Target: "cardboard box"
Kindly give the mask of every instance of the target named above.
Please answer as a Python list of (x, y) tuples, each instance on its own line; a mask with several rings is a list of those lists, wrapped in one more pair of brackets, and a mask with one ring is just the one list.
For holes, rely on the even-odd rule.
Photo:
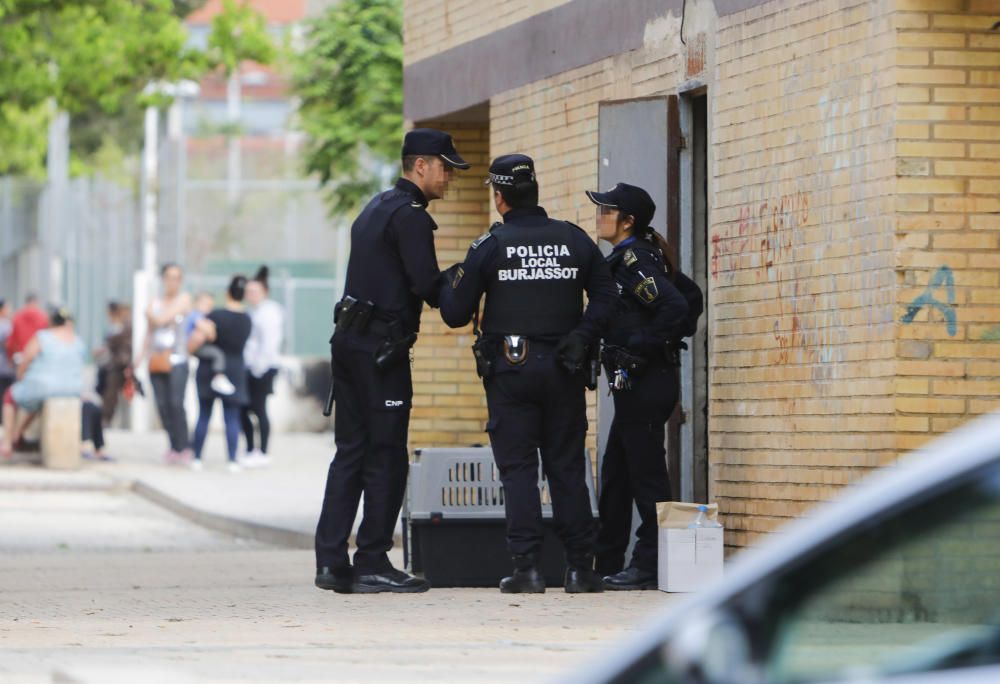
[[(679, 502), (662, 502), (657, 504), (659, 525), (658, 552), (658, 587), (663, 592), (690, 592), (695, 591), (720, 578), (723, 571), (723, 529), (719, 527), (702, 527), (690, 529), (686, 526), (697, 516), (698, 505)], [(707, 517), (712, 522), (717, 521), (717, 504), (710, 504)]]

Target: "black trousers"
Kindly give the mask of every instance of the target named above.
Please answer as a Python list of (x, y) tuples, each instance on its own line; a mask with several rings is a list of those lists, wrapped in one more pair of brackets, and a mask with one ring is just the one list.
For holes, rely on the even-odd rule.
[(580, 375), (572, 376), (557, 365), (553, 355), (547, 352), (532, 352), (522, 366), (515, 367), (502, 358), (498, 359), (496, 373), (484, 381), (489, 411), (487, 429), (504, 489), (508, 549), (513, 556), (535, 554), (540, 551), (544, 535), (538, 482), (539, 456), (550, 491), (555, 529), (565, 548), (568, 562), (574, 565), (588, 564), (593, 553), (595, 527), (584, 471), (589, 466), (584, 452), (587, 427), (584, 380)]
[(172, 366), (170, 373), (150, 373), (150, 379), (161, 423), (168, 436), (170, 447), (174, 452), (181, 452), (189, 447), (189, 436), (187, 420), (184, 404), (184, 395), (189, 373), (188, 364), (184, 362)]
[(93, 443), (95, 450), (101, 450), (105, 445), (102, 420), (102, 412), (101, 408), (92, 402), (83, 400), (82, 405), (81, 440), (86, 441), (90, 441)]
[(250, 403), (242, 408), (241, 417), (241, 423), (247, 446), (247, 451), (253, 451), (255, 443), (255, 429), (252, 414), (256, 417), (260, 438), (260, 452), (267, 454), (269, 441), (270, 425), (266, 404), (267, 398), (273, 391), (273, 384), (278, 369), (269, 369), (260, 379), (247, 370), (247, 383)]
[(665, 455), (665, 425), (677, 402), (679, 395), (677, 368), (669, 366), (657, 366), (648, 369), (646, 373), (633, 379), (631, 389), (614, 392), (615, 411), (602, 464), (599, 504), (600, 528), (597, 539), (596, 570), (605, 575), (617, 573), (625, 566), (625, 554), (631, 537), (633, 504), (638, 511), (641, 519), (630, 565), (648, 571), (657, 571), (657, 546), (658, 540), (656, 502), (671, 500), (671, 490)]
[(336, 454), (329, 468), (323, 505), (316, 533), (316, 567), (329, 567), (335, 572), (343, 572), (350, 567), (348, 543), (362, 494), (364, 495), (363, 519), (356, 536), (357, 550), (354, 556), (354, 569), (359, 574), (375, 574), (392, 568), (387, 555), (393, 544), (393, 535), (405, 492), (408, 469), (407, 437), (412, 395), (412, 384), (409, 364), (405, 359), (387, 369), (376, 369), (372, 350), (335, 336), (332, 353), (334, 397), (336, 402), (335, 425)]

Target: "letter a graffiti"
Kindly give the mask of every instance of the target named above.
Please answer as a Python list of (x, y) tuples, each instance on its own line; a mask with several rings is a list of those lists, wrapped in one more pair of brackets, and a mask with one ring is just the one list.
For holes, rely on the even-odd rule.
[[(926, 290), (911, 302), (900, 322), (910, 324), (924, 306), (935, 308), (946, 318), (948, 336), (954, 336), (957, 332), (957, 318), (954, 306), (955, 301), (954, 276), (951, 268), (946, 265), (940, 267), (932, 276)], [(943, 302), (935, 298), (935, 292), (944, 285), (947, 301)]]

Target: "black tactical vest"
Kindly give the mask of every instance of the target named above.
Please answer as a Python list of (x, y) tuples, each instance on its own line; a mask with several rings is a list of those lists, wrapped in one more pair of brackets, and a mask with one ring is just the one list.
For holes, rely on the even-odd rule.
[(386, 230), (394, 213), (415, 200), (412, 195), (395, 187), (386, 191), (372, 199), (355, 221), (351, 230), (351, 251), (345, 284), (344, 293), (360, 300), (373, 302), (380, 311), (399, 317), (408, 331), (417, 331), (422, 304), (421, 298), (411, 291), (400, 254), (387, 241)]
[(549, 220), (543, 224), (521, 225), (516, 221), (505, 223), (492, 231), (498, 243), (498, 256), (486, 288), (486, 300), (482, 328), (487, 334), (498, 335), (516, 334), (539, 338), (555, 338), (563, 336), (576, 327), (582, 317), (584, 284), (586, 280), (584, 255), (575, 246), (574, 233), (580, 229), (561, 221)]

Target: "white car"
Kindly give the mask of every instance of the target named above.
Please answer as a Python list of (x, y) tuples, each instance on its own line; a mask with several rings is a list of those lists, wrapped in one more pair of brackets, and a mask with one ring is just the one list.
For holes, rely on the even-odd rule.
[(647, 628), (607, 656), (565, 680), (577, 684), (797, 684), (827, 682), (905, 684), (1000, 683), (1000, 412), (979, 418), (846, 489), (841, 496), (771, 535), (764, 543), (735, 557), (721, 582), (673, 606)]

